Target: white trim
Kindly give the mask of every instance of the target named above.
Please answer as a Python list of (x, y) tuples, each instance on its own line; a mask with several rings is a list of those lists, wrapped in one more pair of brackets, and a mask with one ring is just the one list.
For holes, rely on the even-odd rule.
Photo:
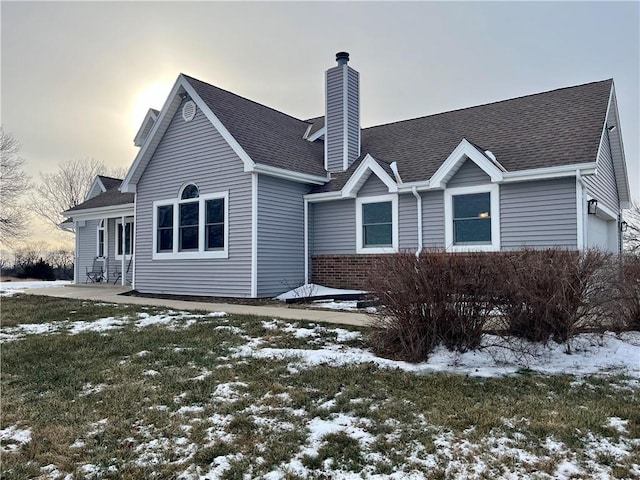
[(417, 205), (417, 233), (418, 247), (416, 252), (416, 256), (419, 256), (423, 249), (423, 229), (422, 196), (418, 192), (416, 187), (413, 187), (412, 192), (416, 199)]
[(305, 284), (309, 284), (309, 224), (308, 226), (309, 218), (309, 200), (306, 198), (304, 198), (304, 260), (304, 274)]
[(323, 185), (329, 181), (329, 176), (321, 176), (302, 173), (262, 164), (256, 164), (249, 170), (244, 170), (247, 172), (254, 172), (301, 183), (309, 183), (319, 185)]
[(448, 180), (462, 165), (465, 161), (465, 157), (470, 159), (488, 175), (490, 176), (492, 182), (501, 182), (505, 172), (469, 142), (463, 138), (462, 140), (449, 156), (442, 164), (430, 179), (430, 184), (432, 188), (445, 188)]
[(339, 200), (343, 198), (341, 192), (342, 191), (333, 191), (331, 192), (325, 192), (313, 194), (309, 194), (303, 195), (304, 199), (312, 203), (316, 203), (330, 201)]
[(326, 126), (323, 126), (310, 136), (306, 139), (311, 142), (313, 142), (321, 138), (325, 135), (326, 131)]
[(258, 173), (252, 171), (251, 178), (251, 297), (255, 298), (257, 297), (258, 279), (258, 210)]
[[(223, 191), (207, 194), (200, 194), (198, 198), (182, 200), (178, 198), (163, 200), (158, 200), (153, 202), (152, 223), (153, 230), (152, 235), (152, 260), (177, 260), (211, 258), (228, 258), (229, 230), (229, 195), (228, 191)], [(223, 249), (217, 250), (205, 250), (205, 209), (206, 201), (220, 198), (224, 199), (224, 245)], [(199, 207), (198, 238), (198, 251), (179, 251), (179, 205), (185, 203), (194, 203), (198, 201)], [(157, 252), (157, 209), (161, 206), (169, 206), (170, 204), (173, 208), (173, 241), (172, 252)]]
[(398, 185), (384, 170), (370, 154), (367, 154), (364, 159), (356, 169), (344, 186), (341, 191), (341, 197), (355, 197), (370, 175), (372, 172), (387, 186), (389, 193), (398, 193)]
[[(131, 253), (124, 255), (126, 260), (129, 260), (134, 253), (135, 245), (133, 234), (134, 225), (135, 221), (133, 217), (124, 215), (120, 218), (115, 218), (115, 234), (114, 255), (115, 259), (120, 260), (124, 259), (122, 253), (118, 254), (118, 225), (122, 225), (123, 218), (126, 224), (131, 224), (130, 231), (131, 249), (130, 247)], [(124, 251), (123, 253), (126, 252), (125, 238), (125, 232), (126, 226), (122, 230), (122, 244)]]
[(313, 125), (311, 124), (309, 124), (302, 138), (305, 139), (307, 139)]
[[(131, 260), (133, 254), (134, 244), (132, 235), (133, 231), (133, 222), (131, 222), (130, 232), (131, 245), (130, 250), (131, 251), (130, 255), (123, 255), (126, 251), (126, 247), (125, 243), (126, 237), (126, 224), (129, 224), (130, 222), (126, 221), (126, 217), (122, 216), (120, 220), (116, 219), (116, 225), (115, 230), (118, 231), (118, 220), (122, 226), (123, 224), (122, 230), (121, 237), (123, 252), (120, 256), (121, 266), (120, 273), (121, 271), (121, 286), (126, 286), (126, 279), (125, 260)], [(117, 250), (118, 242), (116, 241), (115, 249), (116, 255), (115, 254), (116, 259), (118, 258), (117, 254)]]
[[(135, 290), (135, 286), (137, 258), (135, 254), (133, 258), (132, 269), (132, 279), (131, 286), (133, 290)], [(134, 216), (134, 250), (135, 250), (137, 243), (135, 235), (137, 232), (137, 222), (135, 222), (135, 214)], [(133, 208), (137, 209), (137, 205)], [(135, 209), (134, 212), (135, 213)]]
[[(445, 190), (444, 195), (445, 240), (446, 252), (494, 251), (500, 251), (501, 246), (500, 231), (500, 202), (499, 185), (495, 184), (487, 184), (475, 186), (450, 188)], [(467, 245), (454, 245), (453, 222), (453, 197), (460, 195), (475, 194), (476, 193), (490, 193), (490, 198), (491, 240), (491, 244)]]
[[(108, 219), (103, 219), (98, 222), (96, 233), (96, 257), (108, 257)], [(103, 251), (101, 256), (100, 254), (100, 231), (104, 232), (103, 233)]]
[[(360, 197), (356, 198), (355, 206), (356, 210), (356, 254), (375, 254), (398, 253), (398, 248), (399, 228), (398, 221), (399, 217), (398, 212), (398, 194), (388, 194), (384, 195), (365, 197)], [(362, 208), (363, 204), (378, 203), (383, 202), (392, 202), (392, 247), (364, 247), (362, 217)]]
[(74, 221), (75, 239), (74, 263), (74, 284), (79, 284), (79, 254), (80, 242), (79, 225), (79, 221)]
[[(84, 199), (85, 201), (98, 195), (98, 194), (106, 192), (106, 188), (100, 179), (100, 177), (96, 176), (86, 195)], [(95, 192), (93, 191), (97, 188), (99, 191)]]
[(567, 165), (524, 170), (503, 173), (503, 183), (539, 180), (554, 178), (558, 178), (575, 176), (579, 170), (584, 175), (591, 175), (596, 173), (597, 163), (595, 162), (584, 163)]
[[(159, 115), (155, 113), (153, 109), (150, 108), (144, 118), (135, 136), (133, 141), (135, 146), (139, 147), (143, 144), (146, 137), (142, 138), (142, 135), (148, 123), (151, 122), (155, 123)], [(147, 134), (147, 136), (150, 134), (153, 127), (153, 123)]]
[(586, 203), (586, 186), (584, 185), (580, 170), (576, 170), (576, 218), (577, 222), (576, 239), (576, 248), (580, 250), (584, 249), (586, 236), (586, 228), (587, 222), (585, 218), (587, 214)]
[(100, 219), (105, 217), (132, 216), (134, 211), (134, 207), (135, 203), (128, 203), (130, 204), (112, 205), (69, 212), (67, 211), (62, 213), (70, 217), (71, 217), (75, 220), (91, 220)]

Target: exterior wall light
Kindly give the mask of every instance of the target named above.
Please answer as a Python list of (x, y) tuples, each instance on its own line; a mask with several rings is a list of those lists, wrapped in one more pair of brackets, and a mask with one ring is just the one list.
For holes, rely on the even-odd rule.
[(628, 223), (626, 221), (622, 221), (620, 224), (620, 231), (622, 232), (626, 232), (628, 227)]
[(596, 215), (595, 214), (597, 213), (597, 208), (598, 202), (596, 199), (592, 199), (587, 202), (587, 208), (588, 214)]

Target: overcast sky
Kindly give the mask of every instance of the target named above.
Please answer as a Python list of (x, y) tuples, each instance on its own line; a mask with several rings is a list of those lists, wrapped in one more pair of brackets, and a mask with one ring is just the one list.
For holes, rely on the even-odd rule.
[(28, 172), (36, 178), (39, 171), (54, 171), (59, 160), (91, 156), (115, 167), (129, 166), (137, 153), (132, 141), (148, 107), (160, 108), (180, 71), (302, 119), (323, 114), (324, 71), (335, 64), (335, 52), (345, 50), (351, 53), (350, 65), (360, 72), (362, 125), (369, 126), (610, 78), (614, 78), (633, 197), (640, 198), (639, 148), (640, 64), (640, 2), (543, 2), (521, 3), (486, 2), (292, 3), (82, 2), (60, 3), (11, 2), (1, 1), (1, 124), (21, 142)]

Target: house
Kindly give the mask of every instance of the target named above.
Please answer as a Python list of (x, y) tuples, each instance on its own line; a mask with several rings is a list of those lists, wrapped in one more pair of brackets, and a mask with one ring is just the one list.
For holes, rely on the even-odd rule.
[(116, 270), (140, 292), (237, 297), (270, 297), (310, 281), (336, 287), (361, 287), (368, 265), (376, 255), (438, 247), (453, 252), (474, 250), (491, 251), (554, 247), (573, 249), (597, 248), (619, 253), (621, 244), (621, 209), (627, 208), (630, 196), (613, 80), (606, 80), (368, 128), (360, 127), (359, 75), (349, 64), (349, 54), (339, 52), (336, 65), (326, 71), (326, 110), (323, 116), (303, 121), (181, 73), (161, 111), (150, 110), (134, 140), (140, 150), (123, 181), (98, 176), (85, 203), (65, 212), (76, 226), (76, 282), (83, 282), (85, 269), (96, 256), (105, 258), (111, 278)]

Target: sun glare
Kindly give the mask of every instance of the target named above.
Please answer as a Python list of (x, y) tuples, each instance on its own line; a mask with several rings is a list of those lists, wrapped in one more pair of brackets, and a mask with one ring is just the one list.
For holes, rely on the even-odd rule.
[(174, 83), (166, 82), (164, 83), (159, 83), (143, 87), (135, 96), (133, 100), (134, 104), (133, 121), (133, 127), (137, 130), (140, 126), (149, 108), (153, 108), (157, 110), (161, 109)]

